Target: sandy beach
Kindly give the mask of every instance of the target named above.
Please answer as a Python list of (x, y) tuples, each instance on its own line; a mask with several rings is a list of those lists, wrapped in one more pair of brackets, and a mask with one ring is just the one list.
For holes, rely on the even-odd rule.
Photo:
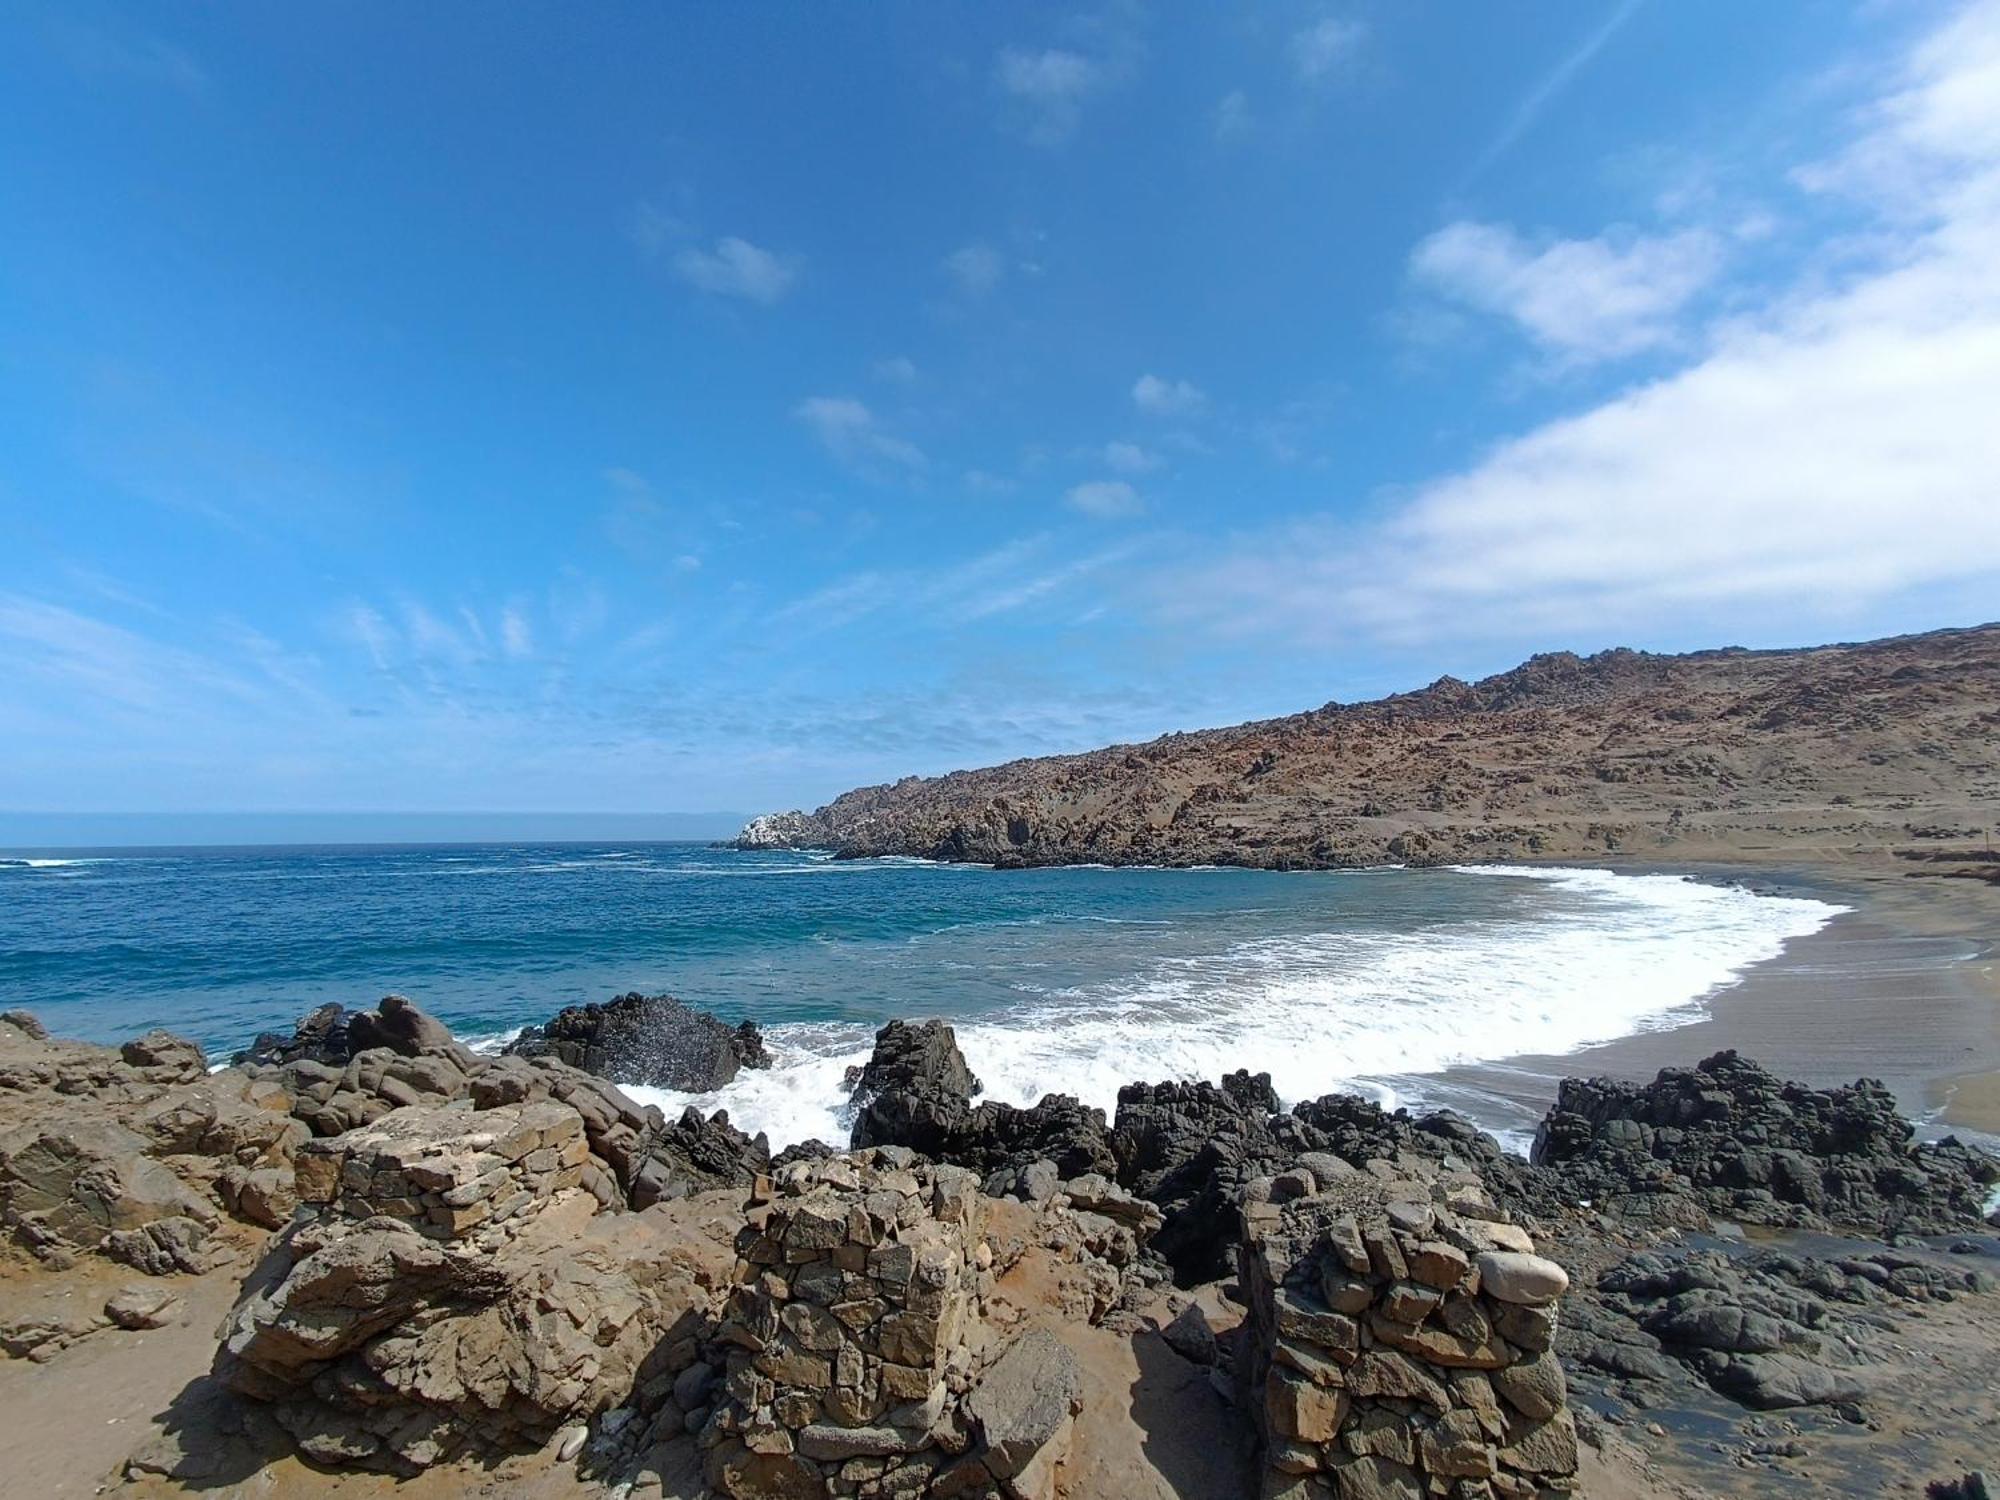
[(1878, 853), (1775, 865), (1744, 856), (1688, 862), (1605, 860), (1603, 866), (1631, 873), (1667, 873), (1746, 884), (1754, 889), (1829, 901), (1851, 909), (1705, 1001), (1700, 1020), (1622, 1038), (1566, 1056), (1528, 1055), (1452, 1071), (1414, 1085), (1427, 1105), (1459, 1108), (1491, 1128), (1530, 1133), (1565, 1076), (1602, 1075), (1637, 1080), (1732, 1047), (1788, 1078), (1830, 1086), (1869, 1076), (1882, 1081), (1926, 1135), (1953, 1133), (2000, 1141), (2000, 889), (1975, 881), (1909, 875), (1911, 864)]

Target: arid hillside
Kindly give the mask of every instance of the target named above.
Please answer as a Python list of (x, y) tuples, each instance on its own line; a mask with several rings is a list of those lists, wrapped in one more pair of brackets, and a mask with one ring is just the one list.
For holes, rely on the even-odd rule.
[(1417, 692), (1242, 725), (850, 791), (814, 813), (762, 817), (744, 831), (746, 846), (828, 846), (847, 856), (899, 854), (1015, 865), (1091, 862), (1316, 867), (1642, 853), (1669, 859), (1904, 848), (1972, 856), (2000, 816), (2000, 624), (1860, 643), (1793, 650), (1538, 655), (1511, 671), (1471, 684), (1447, 677)]

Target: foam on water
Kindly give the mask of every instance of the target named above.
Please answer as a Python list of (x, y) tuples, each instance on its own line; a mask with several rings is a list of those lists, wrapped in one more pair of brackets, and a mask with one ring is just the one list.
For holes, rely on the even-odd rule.
[[(1241, 941), (1210, 954), (1161, 958), (1130, 979), (1045, 991), (1021, 981), (1022, 1001), (1007, 1011), (954, 1022), (962, 1049), (990, 1098), (1023, 1105), (1059, 1091), (1112, 1111), (1120, 1085), (1136, 1080), (1214, 1079), (1238, 1067), (1267, 1072), (1287, 1102), (1346, 1088), (1395, 1103), (1394, 1079), (1522, 1054), (1563, 1054), (1629, 1034), (1699, 1020), (1703, 1000), (1847, 908), (1809, 899), (1765, 896), (1677, 877), (1561, 868), (1461, 867), (1464, 879), (1546, 880), (1581, 898), (1531, 917), (1462, 924), (1433, 931), (1341, 931)], [(636, 1088), (633, 1095), (665, 1107), (726, 1108), (739, 1128), (767, 1133), (774, 1148), (810, 1138), (844, 1141), (849, 1121), (847, 1071), (866, 1061), (873, 1035), (867, 1026), (813, 1022), (768, 1028), (773, 1063), (705, 1096)]]

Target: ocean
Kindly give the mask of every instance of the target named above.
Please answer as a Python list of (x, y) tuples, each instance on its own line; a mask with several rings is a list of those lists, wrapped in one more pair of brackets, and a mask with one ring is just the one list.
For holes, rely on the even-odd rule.
[(1266, 1070), (1287, 1102), (1342, 1089), (1421, 1106), (1428, 1077), (1450, 1066), (1581, 1047), (1700, 1018), (1705, 1000), (1843, 908), (1662, 875), (1514, 866), (1295, 873), (1081, 867), (1032, 871), (641, 843), (202, 849), (0, 856), (0, 1009), (27, 1008), (58, 1034), (110, 1042), (158, 1025), (195, 1037), (217, 1060), (329, 999), (356, 1007), (401, 992), (487, 1050), (564, 1006), (633, 990), (669, 992), (732, 1021), (751, 1017), (764, 1028), (775, 1063), (710, 1096), (633, 1089), (670, 1110), (691, 1101), (781, 1145), (812, 1137), (845, 1140), (846, 1070), (866, 1058), (874, 1029), (890, 1017), (947, 1017), (989, 1098), (1024, 1104), (1063, 1091), (1110, 1110), (1122, 1083)]

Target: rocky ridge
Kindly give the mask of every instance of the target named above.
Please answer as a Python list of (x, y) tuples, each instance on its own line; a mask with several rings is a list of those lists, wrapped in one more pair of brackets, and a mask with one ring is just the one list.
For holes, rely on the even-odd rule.
[(1881, 848), (1921, 841), (1927, 854), (1975, 843), (2000, 807), (2000, 624), (1856, 644), (1783, 651), (1716, 650), (1675, 656), (1630, 651), (1544, 655), (1474, 684), (1446, 677), (1420, 691), (1226, 728), (857, 789), (811, 813), (791, 812), (755, 819), (738, 842), (745, 848), (824, 847), (848, 858), (892, 854), (1013, 866), (1088, 862), (1309, 868), (1591, 856), (1620, 850), (1662, 856), (1813, 845)]

